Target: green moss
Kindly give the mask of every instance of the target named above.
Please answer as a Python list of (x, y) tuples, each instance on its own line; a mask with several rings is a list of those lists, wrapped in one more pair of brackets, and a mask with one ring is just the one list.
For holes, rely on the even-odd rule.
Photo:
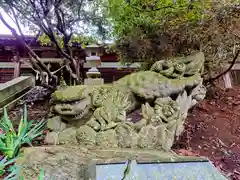
[(80, 145), (95, 145), (96, 137), (96, 132), (90, 127), (85, 125), (83, 126), (82, 126), (77, 129), (77, 133), (76, 134), (77, 140)]
[(72, 86), (66, 87), (66, 88), (62, 90), (58, 90), (53, 93), (53, 97), (56, 101), (60, 101), (64, 102), (78, 100), (85, 98), (88, 92), (87, 91), (87, 87), (83, 85), (78, 85), (80, 86)]
[(104, 148), (114, 148), (118, 147), (118, 144), (116, 132), (114, 130), (110, 129), (110, 130), (99, 132), (97, 133), (96, 138), (96, 144), (101, 147)]
[(76, 128), (72, 127), (68, 128), (64, 130), (59, 133), (58, 140), (59, 144), (67, 144), (76, 145), (77, 143), (76, 134), (76, 130), (77, 132)]
[(183, 77), (179, 79), (172, 79), (171, 81), (171, 85), (172, 83), (173, 87), (190, 86), (196, 85), (200, 83), (201, 83), (202, 79), (200, 74), (198, 73), (192, 76), (187, 77)]

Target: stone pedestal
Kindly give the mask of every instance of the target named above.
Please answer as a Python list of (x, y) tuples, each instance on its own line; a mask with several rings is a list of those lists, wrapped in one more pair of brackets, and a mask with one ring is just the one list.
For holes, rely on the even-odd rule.
[(84, 85), (100, 85), (104, 84), (104, 79), (102, 78), (87, 78), (85, 79), (84, 80)]
[[(207, 161), (204, 158), (187, 156), (179, 156), (174, 153), (157, 150), (148, 150), (125, 148), (114, 148), (110, 149), (108, 148), (100, 149), (97, 147), (89, 148), (82, 146), (77, 147), (73, 146), (43, 146), (39, 147), (23, 148), (23, 155), (16, 161), (17, 165), (21, 165), (21, 174), (25, 180), (36, 180), (42, 167), (45, 171), (45, 175), (44, 179), (65, 180), (87, 180), (91, 179), (94, 180), (112, 179), (110, 180), (129, 179), (137, 179), (135, 178), (129, 177), (128, 173), (124, 173), (127, 166), (126, 162), (128, 159), (135, 160), (139, 163), (150, 163), (154, 162), (163, 163), (164, 167), (159, 169), (163, 169), (169, 174), (169, 172), (172, 168), (167, 165), (173, 162), (179, 162), (183, 167), (177, 169), (184, 170), (190, 166), (182, 165), (185, 162)], [(206, 175), (201, 178), (194, 178), (197, 179), (210, 179), (205, 177), (208, 175), (208, 177), (213, 177), (209, 168)], [(140, 179), (152, 179), (156, 180), (167, 179), (173, 179), (171, 178), (137, 178)], [(198, 164), (194, 166), (188, 162), (200, 172), (206, 172), (199, 168)], [(191, 179), (191, 174), (186, 174), (186, 176), (180, 179)], [(215, 175), (216, 179), (222, 180), (222, 178)], [(135, 173), (135, 168), (130, 168), (130, 173), (133, 169)], [(112, 173), (117, 178), (111, 178)], [(184, 173), (179, 173), (180, 178)], [(160, 171), (160, 175), (164, 175), (164, 173)], [(154, 168), (150, 168), (157, 171), (158, 169)], [(144, 169), (149, 169), (145, 165)], [(106, 176), (106, 171), (110, 176)], [(122, 178), (126, 174), (127, 178)], [(150, 171), (150, 175), (154, 173)], [(166, 171), (166, 168), (171, 169)], [(209, 167), (207, 166), (204, 170)]]

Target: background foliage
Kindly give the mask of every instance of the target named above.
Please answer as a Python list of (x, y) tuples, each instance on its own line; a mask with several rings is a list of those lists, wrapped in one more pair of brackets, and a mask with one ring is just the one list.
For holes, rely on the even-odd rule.
[(32, 65), (32, 69), (38, 74), (40, 74), (41, 80), (43, 85), (53, 84), (53, 88), (55, 88), (59, 82), (59, 78), (57, 74), (58, 70), (62, 70), (61, 68), (53, 72), (44, 64), (38, 56), (25, 41), (25, 36), (21, 27), (22, 24), (34, 32), (38, 32), (36, 38), (40, 40), (43, 45), (53, 45), (64, 60), (64, 64), (62, 65), (70, 76), (76, 84), (82, 84), (84, 76), (82, 59), (73, 55), (72, 46), (74, 42), (80, 43), (82, 48), (87, 44), (100, 40), (104, 41), (108, 31), (106, 30), (108, 22), (104, 12), (104, 0), (0, 0), (1, 9), (11, 18), (16, 28), (15, 28), (8, 22), (4, 18), (0, 10), (0, 19), (4, 25), (8, 28), (23, 47), (28, 50), (28, 54), (37, 61), (30, 60)]
[(156, 61), (162, 58), (180, 55), (187, 55), (194, 51), (199, 50), (203, 51), (206, 57), (205, 70), (205, 75), (212, 76), (216, 71), (220, 71), (233, 57), (239, 43), (238, 27), (239, 21), (239, 15), (240, 9), (238, 5), (239, 1), (214, 1), (204, 0), (200, 1), (178, 0), (173, 1), (171, 0), (161, 1), (147, 0), (109, 0), (109, 14), (114, 29), (113, 34), (116, 38), (115, 48), (118, 53), (122, 63), (132, 63), (138, 61), (143, 63), (142, 68), (148, 68)]

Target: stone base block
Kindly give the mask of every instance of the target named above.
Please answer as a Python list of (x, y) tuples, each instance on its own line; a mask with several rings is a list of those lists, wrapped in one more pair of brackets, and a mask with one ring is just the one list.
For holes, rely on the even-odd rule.
[[(122, 179), (126, 165), (126, 160), (136, 160), (137, 163), (147, 163), (147, 164), (155, 162), (159, 163), (168, 164), (172, 162), (189, 162), (197, 162), (208, 161), (204, 158), (187, 156), (188, 157), (175, 155), (175, 153), (157, 150), (151, 150), (124, 148), (123, 149), (117, 148), (106, 148), (104, 149), (97, 147), (71, 146), (57, 146), (48, 146), (25, 148), (23, 149), (23, 155), (16, 161), (17, 165), (21, 165), (21, 174), (24, 178), (24, 180), (36, 180), (40, 172), (41, 168), (43, 168), (45, 172), (45, 179), (64, 180), (107, 180), (106, 172), (110, 175), (114, 174), (117, 178), (109, 178), (112, 180), (117, 180)], [(173, 179), (171, 178), (159, 178), (162, 179)], [(210, 179), (208, 178), (197, 178), (200, 179)], [(187, 177), (181, 179), (191, 179)], [(139, 178), (144, 180), (149, 178)], [(202, 173), (206, 171), (198, 171)], [(163, 175), (161, 171), (159, 175)], [(127, 176), (126, 180), (130, 178)], [(215, 178), (219, 180), (222, 178)], [(184, 167), (187, 165), (181, 165)], [(154, 174), (151, 171), (150, 174)]]
[(104, 79), (102, 78), (93, 78), (95, 79), (90, 78), (86, 78), (85, 80), (84, 78), (84, 85), (100, 85), (104, 84)]

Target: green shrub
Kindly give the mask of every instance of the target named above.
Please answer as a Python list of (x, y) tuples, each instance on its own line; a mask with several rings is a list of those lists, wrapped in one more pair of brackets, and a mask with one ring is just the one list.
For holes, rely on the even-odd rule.
[(9, 159), (16, 157), (18, 153), (21, 146), (26, 143), (31, 145), (32, 140), (42, 134), (44, 129), (45, 121), (43, 120), (34, 125), (33, 124), (34, 121), (27, 122), (27, 107), (28, 106), (24, 105), (24, 113), (20, 121), (17, 132), (15, 131), (12, 123), (10, 119), (9, 121), (8, 114), (6, 108), (4, 108), (4, 115), (0, 123), (0, 128), (1, 128), (3, 132), (0, 136), (0, 152), (1, 152)]
[[(9, 119), (8, 114), (6, 108), (4, 108), (4, 114), (1, 120), (0, 125), (0, 151), (4, 156), (4, 157), (0, 162), (0, 176), (7, 174), (7, 177), (4, 178), (4, 180), (18, 180), (16, 179), (24, 180), (20, 175), (20, 169), (21, 167), (14, 164), (17, 158), (18, 153), (22, 145), (27, 143), (31, 145), (31, 143), (34, 139), (42, 134), (44, 129), (45, 123), (44, 119), (36, 124), (33, 124), (34, 121), (32, 121), (28, 122), (27, 113), (27, 107), (25, 103), (24, 108), (24, 112), (22, 117), (21, 118), (17, 131), (16, 132), (14, 128), (11, 120)], [(38, 180), (43, 180), (44, 178), (44, 170), (42, 169), (40, 174), (38, 178)]]

